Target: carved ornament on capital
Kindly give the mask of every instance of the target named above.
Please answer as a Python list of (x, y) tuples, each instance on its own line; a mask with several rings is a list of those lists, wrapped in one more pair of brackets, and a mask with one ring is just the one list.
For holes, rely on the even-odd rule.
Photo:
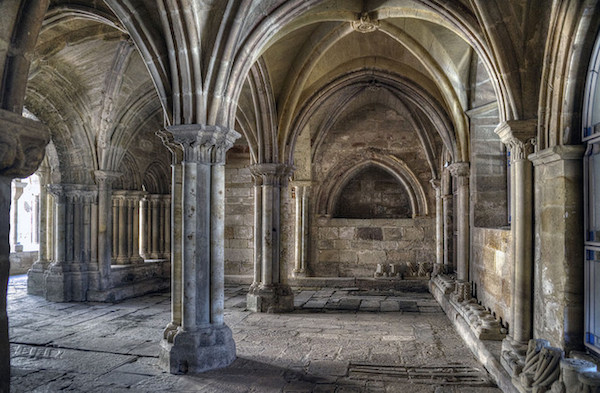
[(468, 177), (470, 173), (469, 163), (467, 162), (457, 162), (448, 166), (448, 169), (452, 176), (457, 177)]
[(500, 138), (503, 143), (508, 147), (511, 153), (511, 160), (525, 160), (529, 155), (534, 153), (536, 142), (537, 119), (531, 119), (529, 120), (512, 120), (501, 123), (494, 131)]
[(15, 113), (0, 109), (0, 176), (17, 177), (25, 178), (29, 176), (37, 170), (45, 155), (45, 148), (50, 140), (50, 133), (46, 126), (39, 122), (21, 116)]
[(241, 135), (237, 132), (226, 127), (206, 125), (191, 124), (189, 125), (179, 125), (167, 127), (167, 131), (173, 135), (173, 140), (181, 146), (183, 150), (183, 161), (210, 164), (224, 164), (225, 160), (226, 152), (232, 147), (234, 143)]
[(114, 171), (100, 170), (94, 171), (96, 182), (100, 188), (105, 187), (111, 186), (113, 182), (121, 176), (122, 176), (122, 173)]
[(160, 138), (160, 139), (164, 146), (171, 152), (172, 158), (172, 164), (178, 164), (182, 162), (183, 158), (183, 153), (184, 153), (182, 145), (181, 145), (174, 140), (173, 134), (165, 130), (159, 130), (154, 133)]
[(46, 186), (47, 191), (54, 197), (57, 203), (62, 204), (66, 203), (66, 192), (64, 186), (61, 184), (50, 184)]
[(255, 185), (267, 185), (279, 187), (287, 185), (288, 178), (293, 174), (294, 167), (290, 165), (279, 163), (262, 163), (260, 164), (255, 164), (248, 167), (254, 180)]

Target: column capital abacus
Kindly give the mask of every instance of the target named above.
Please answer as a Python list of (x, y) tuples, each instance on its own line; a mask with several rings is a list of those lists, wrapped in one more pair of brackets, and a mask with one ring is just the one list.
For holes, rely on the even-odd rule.
[(167, 131), (173, 135), (174, 141), (181, 145), (183, 152), (183, 161), (210, 164), (224, 164), (227, 151), (232, 147), (234, 143), (241, 135), (237, 132), (226, 127), (213, 125), (187, 124), (167, 127)]
[(260, 164), (255, 164), (248, 167), (256, 185), (260, 185), (283, 186), (287, 184), (287, 180), (294, 170), (294, 167), (290, 165), (281, 163), (258, 163)]
[(468, 177), (470, 173), (470, 166), (468, 162), (456, 162), (451, 164), (447, 167), (452, 176), (457, 177)]
[(512, 160), (521, 160), (526, 159), (529, 155), (533, 153), (536, 145), (536, 141), (537, 119), (530, 119), (528, 120), (512, 120), (501, 123), (494, 131), (500, 138), (500, 139), (510, 150)]

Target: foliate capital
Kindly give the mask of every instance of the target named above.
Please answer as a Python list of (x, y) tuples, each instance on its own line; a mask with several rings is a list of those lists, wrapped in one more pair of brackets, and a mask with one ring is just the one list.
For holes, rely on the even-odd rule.
[(173, 135), (173, 140), (181, 146), (183, 150), (183, 161), (210, 164), (223, 164), (225, 161), (226, 152), (232, 147), (234, 143), (241, 135), (237, 132), (226, 127), (210, 125), (187, 124), (167, 127), (167, 131)]
[(467, 162), (458, 162), (448, 165), (448, 169), (452, 175), (452, 176), (457, 177), (468, 177), (470, 172), (469, 167), (469, 163)]
[(285, 186), (289, 177), (293, 172), (294, 168), (291, 165), (279, 163), (262, 163), (260, 164), (256, 164), (249, 166), (249, 169), (256, 185)]
[(510, 151), (512, 160), (521, 160), (526, 159), (529, 155), (533, 153), (536, 145), (536, 141), (537, 119), (532, 119), (528, 120), (512, 120), (501, 123), (496, 129), (495, 132)]
[(98, 170), (94, 172), (96, 183), (100, 186), (110, 186), (117, 179), (122, 176), (122, 173), (120, 172), (104, 170)]
[(27, 177), (36, 171), (44, 157), (46, 145), (50, 142), (50, 133), (47, 127), (43, 124), (37, 121), (26, 118), (12, 112), (0, 109), (0, 175), (8, 177)]

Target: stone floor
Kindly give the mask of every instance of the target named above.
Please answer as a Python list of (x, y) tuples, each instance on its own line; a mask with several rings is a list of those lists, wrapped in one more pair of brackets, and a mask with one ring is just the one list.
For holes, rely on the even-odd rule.
[(114, 304), (92, 303), (53, 303), (26, 294), (26, 281), (24, 275), (11, 278), (8, 292), (13, 392), (54, 392), (58, 391), (111, 392), (365, 392), (498, 393), (486, 372), (476, 361), (430, 295), (395, 292), (360, 291), (355, 288), (335, 289), (303, 288), (295, 291), (296, 312), (282, 315), (256, 314), (245, 311), (245, 286), (227, 287), (225, 321), (234, 331), (238, 358), (230, 367), (196, 376), (176, 376), (162, 372), (157, 366), (158, 341), (169, 318), (170, 299), (168, 294), (155, 294)]

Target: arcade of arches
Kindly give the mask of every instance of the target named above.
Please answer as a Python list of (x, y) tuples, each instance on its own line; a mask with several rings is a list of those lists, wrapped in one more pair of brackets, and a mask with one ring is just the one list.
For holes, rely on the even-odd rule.
[(600, 110), (600, 2), (596, 0), (178, 0), (3, 0), (0, 4), (0, 236), (0, 391), (10, 390), (10, 358), (6, 296), (10, 262), (27, 260), (22, 242), (35, 251), (27, 267), (27, 293), (54, 302), (113, 302), (171, 288), (171, 320), (161, 337), (160, 362), (170, 373), (196, 373), (227, 366), (236, 358), (234, 338), (223, 317), (225, 283), (246, 283), (249, 311), (281, 313), (294, 311), (294, 288), (319, 278), (321, 283), (349, 282), (374, 288), (417, 281), (426, 286), (503, 391), (600, 392), (600, 373), (594, 373), (600, 349)]

